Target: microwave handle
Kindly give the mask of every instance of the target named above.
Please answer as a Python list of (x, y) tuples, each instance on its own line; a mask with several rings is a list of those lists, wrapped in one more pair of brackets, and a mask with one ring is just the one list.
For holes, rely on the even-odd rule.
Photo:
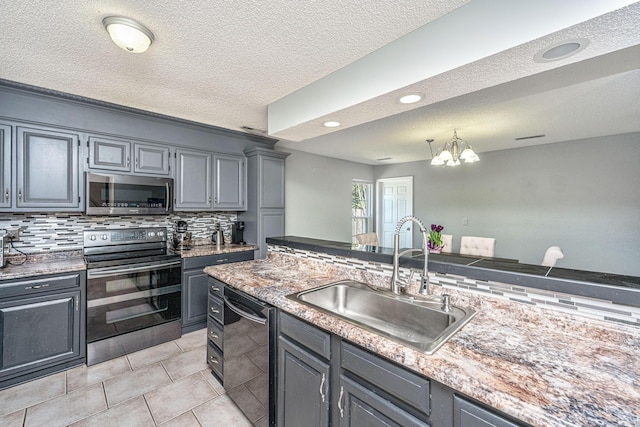
[(173, 196), (174, 195), (170, 194), (170, 187), (169, 182), (167, 182), (165, 183), (167, 199), (166, 207), (165, 211), (168, 213), (172, 211), (172, 207), (171, 206), (173, 200)]

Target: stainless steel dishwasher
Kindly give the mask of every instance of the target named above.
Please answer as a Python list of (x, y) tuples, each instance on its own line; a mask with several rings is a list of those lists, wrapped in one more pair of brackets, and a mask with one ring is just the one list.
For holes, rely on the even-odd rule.
[(255, 426), (275, 426), (275, 327), (275, 308), (240, 291), (224, 286), (224, 301), (225, 305), (223, 341), (224, 355), (224, 386), (229, 396)]

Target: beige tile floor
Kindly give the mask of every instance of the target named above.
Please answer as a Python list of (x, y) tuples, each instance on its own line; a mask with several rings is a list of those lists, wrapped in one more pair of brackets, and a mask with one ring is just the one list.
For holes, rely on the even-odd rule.
[(204, 426), (245, 427), (252, 425), (228, 397), (220, 384), (211, 374), (206, 364), (206, 328), (183, 336), (179, 339), (89, 367), (85, 365), (0, 391), (0, 426), (6, 427), (57, 426), (148, 426), (179, 427)]

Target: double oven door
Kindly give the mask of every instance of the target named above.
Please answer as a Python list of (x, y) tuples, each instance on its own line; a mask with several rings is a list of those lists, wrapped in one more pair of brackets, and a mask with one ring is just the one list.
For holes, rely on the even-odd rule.
[(181, 319), (181, 261), (178, 256), (168, 259), (136, 262), (124, 260), (121, 264), (87, 269), (87, 342), (91, 343)]

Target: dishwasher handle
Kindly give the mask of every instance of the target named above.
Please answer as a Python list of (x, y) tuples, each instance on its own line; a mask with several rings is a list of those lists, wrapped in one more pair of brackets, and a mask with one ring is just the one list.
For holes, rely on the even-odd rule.
[(267, 323), (267, 318), (258, 315), (254, 313), (250, 313), (246, 311), (241, 309), (236, 305), (235, 306), (226, 295), (224, 298), (225, 303), (229, 308), (231, 310), (235, 313), (251, 321), (264, 325)]

